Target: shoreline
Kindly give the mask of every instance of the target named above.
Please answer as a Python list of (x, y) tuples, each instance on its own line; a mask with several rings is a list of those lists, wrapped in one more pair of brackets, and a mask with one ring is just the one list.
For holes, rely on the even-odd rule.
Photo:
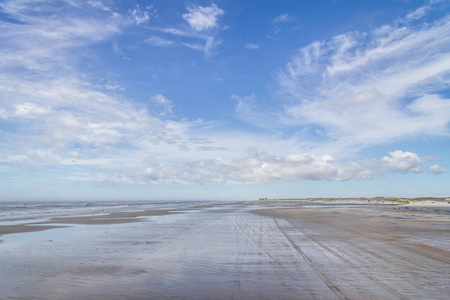
[(413, 206), (421, 206), (430, 207), (434, 206), (445, 207), (450, 207), (450, 197), (442, 198), (434, 198), (430, 197), (416, 198), (408, 198), (382, 197), (366, 198), (360, 197), (362, 198), (296, 198), (276, 199), (260, 198), (259, 201), (262, 202), (268, 202), (287, 201), (310, 202), (318, 203), (323, 204), (372, 204), (381, 205), (385, 204), (390, 205)]
[(127, 223), (140, 222), (144, 221), (146, 217), (168, 215), (177, 213), (176, 210), (161, 209), (161, 210), (128, 211), (127, 211), (98, 215), (80, 216), (54, 217), (44, 221), (18, 224), (10, 225), (0, 225), (0, 236), (8, 234), (33, 232), (54, 229), (71, 227), (69, 225), (107, 225)]

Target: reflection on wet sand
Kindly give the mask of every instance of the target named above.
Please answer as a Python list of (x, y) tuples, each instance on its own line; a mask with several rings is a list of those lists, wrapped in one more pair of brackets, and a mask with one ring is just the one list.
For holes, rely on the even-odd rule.
[(120, 212), (101, 215), (87, 216), (63, 217), (55, 217), (49, 220), (40, 222), (34, 222), (22, 224), (8, 225), (0, 225), (0, 234), (22, 233), (52, 229), (67, 227), (67, 226), (52, 225), (55, 224), (73, 224), (96, 225), (116, 224), (138, 222), (142, 221), (141, 217), (158, 216), (177, 213), (173, 211), (160, 209), (162, 210), (151, 210), (128, 212)]
[[(448, 270), (450, 261), (450, 221), (448, 208), (409, 208), (398, 206), (369, 205), (361, 206), (305, 206), (304, 202), (266, 202), (231, 203), (198, 207), (192, 209), (119, 213), (100, 216), (60, 218), (21, 227), (14, 231), (4, 229), (2, 239), (0, 246), (0, 290), (4, 299), (124, 299), (174, 298), (257, 299), (444, 299), (450, 295)], [(52, 226), (65, 226), (51, 230), (27, 232), (24, 227), (48, 229)]]

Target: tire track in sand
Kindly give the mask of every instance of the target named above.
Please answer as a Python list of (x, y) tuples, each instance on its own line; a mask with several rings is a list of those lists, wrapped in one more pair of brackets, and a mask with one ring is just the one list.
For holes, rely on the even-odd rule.
[[(394, 289), (373, 276), (364, 271), (359, 267), (355, 264), (315, 238), (287, 220), (286, 221), (293, 227), (301, 232), (306, 237), (331, 254), (343, 262), (355, 271), (368, 279), (384, 289), (389, 293), (399, 299), (409, 299), (398, 292)], [(276, 220), (276, 222), (282, 232), (291, 243), (296, 245), (295, 249), (300, 249), (295, 243), (288, 235), (285, 230), (281, 228)], [(368, 297), (365, 294), (364, 297)], [(305, 253), (300, 250), (303, 254)]]
[(320, 278), (331, 291), (336, 295), (338, 299), (348, 299), (338, 287), (329, 279), (327, 275), (322, 272), (317, 268), (313, 262), (301, 249), (292, 239), (279, 224), (277, 220), (274, 217), (273, 219), (280, 231), (285, 237), (296, 251), (307, 263), (310, 267)]

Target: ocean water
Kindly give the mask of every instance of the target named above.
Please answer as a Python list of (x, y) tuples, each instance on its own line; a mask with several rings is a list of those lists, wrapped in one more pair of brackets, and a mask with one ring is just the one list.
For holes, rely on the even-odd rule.
[(94, 215), (105, 214), (123, 211), (135, 211), (157, 209), (175, 209), (203, 204), (209, 204), (213, 201), (110, 201), (76, 201), (72, 202), (68, 201), (43, 201), (38, 202), (32, 201), (28, 202), (14, 201), (0, 202), (0, 223), (5, 223), (29, 220), (46, 219), (54, 217), (68, 216), (75, 215), (79, 216), (86, 215)]

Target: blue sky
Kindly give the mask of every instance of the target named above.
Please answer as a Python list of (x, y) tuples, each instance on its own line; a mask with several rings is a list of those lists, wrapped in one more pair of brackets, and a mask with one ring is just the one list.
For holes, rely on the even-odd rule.
[(0, 3), (0, 200), (137, 199), (254, 199), (265, 197), (449, 196), (450, 135), (450, 5), (444, 1), (141, 1), (5, 0)]

